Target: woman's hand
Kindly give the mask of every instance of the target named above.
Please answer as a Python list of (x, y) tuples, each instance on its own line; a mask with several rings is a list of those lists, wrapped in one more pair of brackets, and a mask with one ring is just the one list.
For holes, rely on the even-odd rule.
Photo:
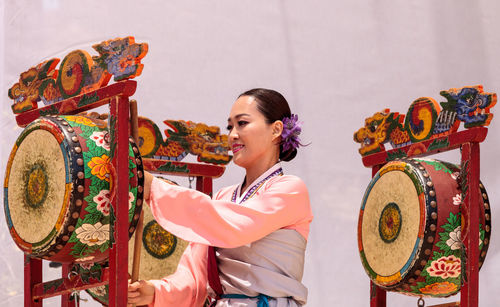
[(144, 199), (147, 203), (149, 201), (150, 195), (151, 184), (153, 179), (153, 175), (150, 173), (146, 171), (144, 171)]
[(128, 302), (127, 306), (130, 307), (134, 304), (139, 306), (142, 305), (148, 305), (154, 301), (155, 289), (154, 285), (150, 281), (140, 280), (131, 284), (129, 279), (128, 290)]

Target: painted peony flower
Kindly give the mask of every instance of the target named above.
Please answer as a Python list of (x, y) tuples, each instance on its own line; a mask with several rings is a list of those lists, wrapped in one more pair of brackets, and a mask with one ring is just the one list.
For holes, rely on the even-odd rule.
[(460, 249), (462, 245), (461, 238), (461, 228), (459, 225), (456, 229), (449, 233), (449, 237), (450, 237), (446, 242), (446, 243), (450, 248), (451, 250), (455, 250)]
[(107, 290), (106, 285), (100, 285), (102, 286), (95, 287), (90, 289), (95, 295), (101, 297), (106, 295), (107, 294)]
[(462, 196), (461, 194), (457, 194), (452, 198), (453, 200), (453, 204), (456, 205), (460, 205), (462, 202)]
[(431, 277), (440, 277), (444, 279), (458, 277), (461, 271), (461, 260), (452, 255), (446, 257), (442, 257), (437, 260), (433, 261), (427, 269), (427, 271)]
[(110, 211), (110, 199), (111, 195), (109, 190), (101, 190), (98, 195), (94, 196), (93, 201), (97, 204), (96, 209), (101, 212), (102, 212), (103, 215), (108, 216)]
[(108, 142), (106, 140), (106, 132), (98, 131), (94, 131), (90, 137), (95, 143), (98, 146), (103, 148), (107, 150), (110, 150), (110, 146)]
[(82, 226), (76, 229), (77, 237), (81, 242), (90, 246), (97, 245), (101, 245), (106, 242), (109, 238), (109, 224), (103, 225), (99, 222), (93, 225), (91, 224), (82, 224)]
[[(88, 262), (90, 263), (84, 263), (80, 264), (80, 267), (85, 270), (90, 270), (94, 264), (93, 262)], [(90, 257), (86, 257), (78, 260), (82, 261), (86, 261), (91, 260), (95, 257), (91, 256)], [(92, 259), (87, 259), (87, 258), (91, 258)]]

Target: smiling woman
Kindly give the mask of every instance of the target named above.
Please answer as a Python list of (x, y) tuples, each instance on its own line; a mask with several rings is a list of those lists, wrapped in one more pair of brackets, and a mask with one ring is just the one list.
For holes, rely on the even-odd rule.
[(172, 275), (159, 280), (139, 281), (129, 285), (128, 304), (159, 306), (201, 306), (207, 302), (207, 282), (210, 306), (301, 306), (307, 302), (307, 288), (301, 283), (304, 265), (304, 258), (312, 215), (307, 188), (301, 179), (292, 175), (284, 175), (279, 161), (290, 161), (296, 156), (300, 141), (298, 137), (301, 129), (296, 116), (292, 115), (287, 102), (279, 92), (266, 89), (253, 89), (240, 95), (232, 107), (228, 119), (229, 141), (234, 156), (233, 162), (247, 171), (242, 183), (221, 189), (212, 199), (197, 191), (165, 183), (146, 172), (145, 181), (145, 196), (158, 223), (164, 228), (178, 237), (191, 242), (183, 255), (176, 272)]

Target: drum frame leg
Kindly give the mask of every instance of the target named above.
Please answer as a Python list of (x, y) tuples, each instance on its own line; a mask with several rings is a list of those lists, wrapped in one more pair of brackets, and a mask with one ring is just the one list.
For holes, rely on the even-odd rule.
[[(61, 296), (61, 306), (68, 307), (75, 307), (75, 302), (74, 300), (70, 300), (70, 294), (64, 294), (62, 295)], [(70, 272), (71, 266), (72, 265), (67, 264), (63, 264), (61, 270), (62, 279), (63, 278), (68, 278)]]
[(110, 132), (114, 134), (113, 140), (116, 149), (113, 155), (112, 163), (116, 171), (116, 195), (112, 202), (112, 207), (115, 214), (115, 219), (112, 225), (110, 233), (112, 244), (110, 249), (109, 264), (110, 271), (109, 284), (109, 307), (127, 306), (128, 272), (128, 195), (129, 191), (128, 182), (129, 168), (127, 167), (129, 158), (128, 151), (129, 142), (128, 139), (129, 102), (128, 97), (118, 96), (113, 98), (110, 105), (110, 121), (115, 123), (115, 130)]
[(386, 307), (386, 291), (376, 285), (371, 281), (370, 282), (370, 307)]
[(42, 260), (33, 258), (27, 255), (24, 255), (24, 307), (43, 307), (42, 299), (37, 300), (33, 300), (33, 289), (35, 285), (42, 282)]
[(474, 307), (478, 306), (478, 294), (479, 282), (478, 278), (479, 268), (479, 239), (478, 235), (472, 235), (479, 233), (479, 194), (476, 189), (472, 189), (472, 194), (469, 187), (479, 187), (480, 159), (479, 143), (475, 142), (470, 142), (462, 145), (461, 150), (462, 169), (468, 164), (466, 172), (466, 184), (469, 188), (463, 193), (465, 193), (461, 209), (463, 214), (464, 210), (469, 210), (468, 218), (469, 234), (464, 242), (467, 254), (466, 271), (466, 281), (462, 283), (460, 307)]
[[(386, 307), (386, 291), (376, 285), (371, 281), (370, 282), (370, 307)], [(372, 178), (376, 174), (381, 167), (381, 165), (374, 165), (372, 168)]]

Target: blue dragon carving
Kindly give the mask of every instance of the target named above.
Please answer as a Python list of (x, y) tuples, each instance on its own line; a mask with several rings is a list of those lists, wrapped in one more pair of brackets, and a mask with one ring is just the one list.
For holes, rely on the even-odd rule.
[[(442, 102), (441, 105), (444, 111), (443, 115), (447, 115), (448, 119), (452, 118), (455, 119), (454, 113), (456, 114), (456, 118), (464, 123), (464, 128), (469, 128), (479, 126), (487, 126), (490, 122), (493, 116), (489, 111), (496, 104), (497, 98), (496, 93), (484, 93), (482, 85), (477, 86), (473, 86), (460, 88), (459, 89), (453, 88), (447, 91), (441, 91), (440, 94), (447, 99), (447, 102)], [(443, 122), (444, 126), (437, 129), (439, 130), (445, 130), (445, 126), (451, 125), (450, 120), (447, 120), (448, 123)], [(444, 132), (442, 131), (433, 131), (436, 132)]]

